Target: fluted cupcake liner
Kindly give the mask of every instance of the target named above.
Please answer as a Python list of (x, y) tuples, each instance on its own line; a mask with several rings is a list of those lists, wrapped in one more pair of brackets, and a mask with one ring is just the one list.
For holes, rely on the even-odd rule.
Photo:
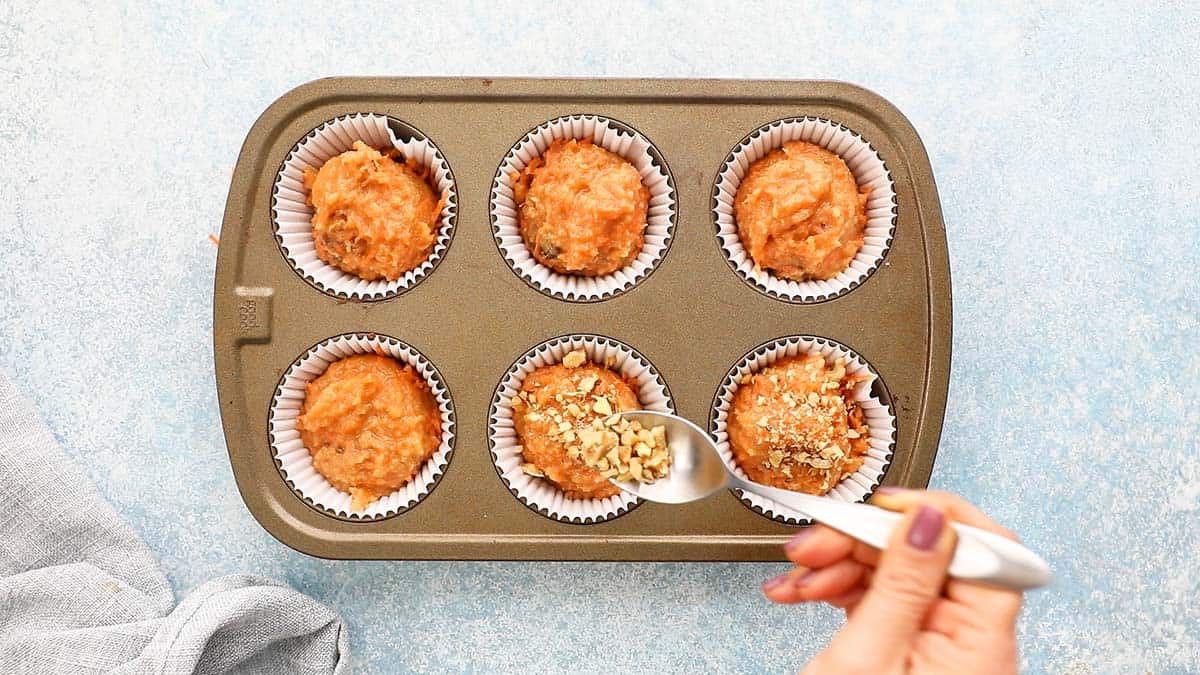
[[(355, 520), (377, 520), (399, 514), (413, 507), (432, 491), (450, 461), (454, 446), (456, 420), (450, 393), (436, 368), (418, 351), (396, 338), (377, 334), (360, 333), (335, 336), (319, 343), (297, 358), (283, 376), (272, 399), (269, 414), (270, 446), (280, 472), (289, 486), (311, 505), (335, 516)], [(438, 404), (441, 420), (441, 443), (433, 454), (409, 481), (395, 491), (372, 502), (360, 511), (351, 509), (351, 495), (336, 488), (314, 468), (309, 450), (304, 446), (296, 425), (305, 397), (307, 384), (324, 373), (331, 363), (356, 354), (378, 354), (388, 356), (412, 367), (427, 383)]]
[[(397, 119), (378, 114), (360, 113), (335, 118), (317, 127), (298, 143), (283, 162), (273, 187), (272, 216), (276, 238), (286, 259), (301, 276), (321, 291), (339, 298), (370, 301), (393, 297), (412, 287), (434, 271), (452, 240), (457, 217), (458, 199), (454, 178), (448, 163), (434, 144), (416, 129)], [(432, 251), (425, 261), (396, 280), (366, 280), (333, 266), (318, 257), (315, 248), (312, 225), (313, 209), (307, 202), (308, 192), (304, 185), (304, 169), (319, 170), (328, 159), (352, 149), (354, 141), (361, 141), (376, 149), (396, 148), (406, 159), (412, 159), (429, 170), (435, 190), (444, 197), (437, 239)]]
[(674, 413), (674, 405), (665, 381), (650, 362), (628, 345), (611, 338), (594, 335), (577, 334), (553, 338), (534, 347), (521, 356), (508, 370), (495, 391), (489, 412), (488, 437), (494, 463), (502, 481), (519, 501), (541, 514), (562, 522), (577, 524), (599, 523), (622, 515), (639, 504), (640, 500), (625, 492), (603, 499), (571, 499), (550, 480), (526, 474), (521, 467), (524, 461), (513, 421), (512, 399), (517, 395), (526, 376), (538, 368), (561, 363), (566, 354), (582, 348), (591, 362), (602, 365), (611, 362), (611, 370), (637, 383), (636, 393), (643, 409)]
[[(629, 290), (649, 275), (665, 256), (674, 232), (676, 213), (676, 193), (669, 170), (650, 140), (627, 125), (598, 115), (570, 115), (550, 120), (529, 132), (506, 154), (494, 177), (490, 201), (490, 216), (495, 241), (505, 260), (515, 273), (540, 292), (559, 299), (580, 302), (594, 302), (614, 297)], [(521, 236), (512, 177), (520, 172), (534, 159), (542, 155), (553, 142), (561, 139), (587, 139), (630, 162), (638, 172), (650, 194), (643, 248), (632, 263), (608, 275), (590, 276), (563, 274), (544, 266), (533, 257)]]
[[(720, 168), (713, 192), (713, 211), (719, 243), (729, 265), (745, 281), (753, 287), (775, 298), (796, 303), (820, 302), (845, 294), (864, 282), (883, 262), (891, 243), (895, 228), (896, 200), (894, 184), (885, 163), (868, 141), (855, 132), (836, 122), (814, 117), (780, 119), (760, 127), (735, 147)], [(864, 233), (864, 244), (845, 270), (829, 280), (795, 281), (779, 277), (755, 264), (742, 243), (734, 216), (734, 204), (738, 188), (752, 164), (774, 150), (791, 141), (805, 141), (819, 146), (839, 156), (846, 164), (859, 186), (872, 188), (866, 204), (867, 221)]]
[[(743, 358), (730, 369), (719, 388), (710, 417), (710, 428), (722, 459), (737, 476), (750, 480), (734, 460), (727, 431), (728, 414), (733, 398), (743, 379), (784, 358), (807, 354), (821, 354), (830, 366), (839, 358), (845, 359), (847, 374), (868, 373), (870, 379), (857, 384), (852, 393), (852, 400), (858, 403), (863, 412), (869, 431), (869, 446), (862, 467), (837, 484), (824, 498), (853, 503), (865, 502), (880, 483), (890, 464), (895, 445), (895, 419), (891, 409), (874, 394), (873, 387), (878, 376), (860, 356), (846, 346), (829, 339), (809, 336), (791, 336), (778, 339), (757, 348)], [(787, 524), (803, 525), (811, 522), (801, 514), (764, 497), (734, 489), (743, 503), (762, 515)]]

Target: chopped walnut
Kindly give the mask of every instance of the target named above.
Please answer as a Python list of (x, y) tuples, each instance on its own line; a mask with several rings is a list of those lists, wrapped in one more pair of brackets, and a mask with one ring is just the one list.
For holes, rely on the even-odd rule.
[[(639, 476), (653, 480), (664, 473), (670, 461), (653, 456), (653, 434), (644, 442), (634, 434), (628, 447), (622, 451), (618, 446), (621, 432), (613, 429), (621, 420), (618, 413), (639, 408), (632, 384), (611, 369), (607, 370), (579, 349), (565, 355), (560, 363), (531, 373), (512, 400), (513, 418), (521, 445), (521, 462), (530, 465), (521, 467), (526, 474), (550, 481), (562, 487), (570, 498), (589, 498), (593, 495), (609, 496), (619, 491), (607, 481), (611, 475), (624, 475), (629, 481)], [(591, 452), (585, 461), (583, 447), (606, 446), (603, 452)], [(665, 451), (665, 435), (661, 435), (661, 445)], [(614, 451), (610, 460), (608, 449), (611, 445)], [(524, 445), (527, 440), (533, 444), (531, 448)], [(616, 473), (605, 474), (610, 469)]]
[(580, 366), (587, 362), (587, 356), (584, 350), (579, 349), (568, 353), (562, 360), (562, 365), (568, 368), (575, 368)]
[[(672, 461), (667, 445), (665, 427), (659, 425), (646, 430), (639, 421), (629, 420), (615, 415), (602, 420), (596, 420), (588, 427), (577, 430), (575, 443), (567, 443), (567, 452), (600, 471), (607, 478), (615, 478), (621, 481), (636, 481), (649, 484), (667, 476)], [(597, 405), (602, 401), (609, 405), (606, 399), (597, 397)]]
[(612, 407), (607, 398), (601, 397), (595, 397), (595, 402), (592, 407), (593, 411), (599, 414), (607, 416), (612, 414)]
[(822, 494), (860, 467), (869, 445), (869, 431), (864, 412), (853, 396), (854, 388), (869, 377), (864, 374), (848, 374), (844, 358), (828, 362), (821, 355), (810, 354), (783, 359), (743, 378), (731, 404), (731, 444), (736, 460), (753, 480), (786, 489)]

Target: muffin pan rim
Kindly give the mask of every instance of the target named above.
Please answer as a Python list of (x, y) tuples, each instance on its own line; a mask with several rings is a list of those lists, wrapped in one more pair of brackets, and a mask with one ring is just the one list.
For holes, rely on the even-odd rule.
[[(292, 132), (295, 119), (314, 118), (313, 110), (329, 111), (331, 116), (371, 109), (388, 109), (393, 117), (406, 118), (405, 106), (420, 103), (550, 107), (627, 108), (647, 109), (729, 104), (746, 109), (784, 107), (802, 111), (843, 111), (876, 130), (871, 138), (884, 137), (891, 171), (897, 179), (906, 211), (903, 240), (908, 242), (903, 262), (920, 281), (920, 331), (914, 357), (905, 359), (918, 367), (901, 376), (906, 419), (910, 433), (889, 472), (906, 485), (923, 485), (928, 479), (944, 414), (949, 372), (951, 310), (948, 259), (939, 205), (927, 154), (911, 123), (889, 102), (862, 88), (843, 83), (814, 81), (480, 79), (474, 78), (333, 78), (300, 85), (268, 107), (248, 134), (231, 181), (214, 288), (214, 347), (223, 424), (237, 485), (247, 506), (268, 532), (287, 545), (313, 555), (343, 559), (672, 560), (779, 560), (777, 545), (785, 535), (708, 536), (698, 532), (695, 541), (667, 535), (639, 515), (636, 527), (605, 528), (587, 536), (561, 535), (554, 530), (532, 528), (515, 514), (495, 513), (499, 522), (511, 519), (514, 530), (470, 527), (436, 534), (425, 525), (401, 529), (369, 523), (358, 526), (374, 534), (356, 534), (330, 520), (294, 512), (276, 490), (259, 484), (253, 466), (260, 466), (247, 451), (247, 434), (260, 423), (244, 413), (262, 395), (241, 378), (247, 361), (261, 369), (267, 348), (253, 346), (273, 341), (269, 325), (259, 331), (254, 323), (239, 322), (239, 312), (254, 311), (254, 291), (260, 291), (259, 311), (270, 310), (271, 285), (285, 284), (275, 304), (290, 308), (298, 302), (285, 283), (246, 267), (246, 261), (262, 262), (254, 251), (244, 252), (242, 247), (255, 244), (254, 215), (245, 211), (265, 195), (255, 187), (268, 159)], [(369, 315), (328, 302), (303, 299), (303, 303), (329, 307), (330, 319)], [(696, 214), (707, 213), (689, 199), (685, 205), (690, 238)], [(363, 329), (378, 327), (376, 320), (342, 322)], [(457, 411), (475, 417), (477, 405), (467, 400), (469, 410)], [(462, 375), (451, 362), (445, 365), (458, 381)], [(415, 523), (426, 523), (430, 518), (417, 512)], [(627, 540), (627, 530), (646, 534)], [(249, 354), (240, 354), (243, 344), (252, 346)], [(417, 343), (428, 338), (404, 334)], [(840, 329), (832, 334), (854, 339)]]

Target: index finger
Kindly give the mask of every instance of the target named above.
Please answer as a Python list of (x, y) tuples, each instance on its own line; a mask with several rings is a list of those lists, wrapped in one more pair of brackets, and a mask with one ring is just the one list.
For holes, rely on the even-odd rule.
[(867, 565), (873, 566), (878, 562), (879, 551), (823, 524), (814, 524), (800, 532), (784, 545), (784, 551), (790, 561), (797, 565), (813, 569), (823, 568), (848, 558)]
[(879, 487), (870, 500), (873, 505), (893, 511), (904, 511), (921, 504), (925, 504), (937, 507), (954, 521), (995, 533), (1015, 541), (1020, 541), (1015, 533), (999, 524), (974, 505), (959, 496), (949, 492), (928, 490), (914, 490), (892, 487)]
[[(954, 494), (940, 491), (909, 490), (900, 488), (879, 488), (871, 500), (872, 504), (890, 510), (903, 511), (917, 504), (929, 504), (943, 510), (951, 520), (997, 534), (1015, 541), (1020, 541), (1015, 533), (996, 522), (968, 501)], [(948, 579), (945, 588), (945, 594), (948, 599), (979, 610), (980, 614), (1001, 624), (1011, 625), (1020, 611), (1023, 595), (1018, 591), (1001, 589), (961, 580)]]

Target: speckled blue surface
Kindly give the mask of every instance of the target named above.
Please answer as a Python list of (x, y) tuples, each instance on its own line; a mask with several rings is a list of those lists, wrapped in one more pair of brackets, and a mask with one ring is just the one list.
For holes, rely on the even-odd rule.
[(941, 194), (954, 273), (954, 373), (934, 486), (963, 493), (1019, 532), (1053, 562), (1058, 584), (1031, 597), (1020, 625), (1024, 663), (1032, 672), (1200, 672), (1200, 416), (1195, 405), (1200, 375), (1200, 243), (1195, 144), (1199, 138), (1200, 20), (1187, 4), (1134, 12), (1128, 2), (1005, 10), (934, 5), (915, 12), (853, 6), (793, 9), (706, 1), (684, 12), (658, 2), (609, 10), (542, 10), (532, 3), (371, 8), (349, 2), (296, 4), (279, 13), (239, 5), (64, 8), (0, 1), (0, 367), (28, 392), (66, 448), (158, 554), (178, 594), (223, 572), (252, 571), (278, 577), (340, 610), (349, 623), (355, 661), (363, 673), (403, 670), (793, 670), (833, 633), (840, 617), (828, 609), (769, 606), (757, 583), (781, 568), (772, 565), (338, 563), (307, 558), (277, 543), (248, 515), (233, 485), (216, 409), (210, 341), (214, 247), (206, 237), (219, 229), (230, 173), (245, 134), (263, 107), (296, 84), (324, 75), (521, 75), (833, 78), (865, 85), (891, 100), (910, 117), (927, 145)]

